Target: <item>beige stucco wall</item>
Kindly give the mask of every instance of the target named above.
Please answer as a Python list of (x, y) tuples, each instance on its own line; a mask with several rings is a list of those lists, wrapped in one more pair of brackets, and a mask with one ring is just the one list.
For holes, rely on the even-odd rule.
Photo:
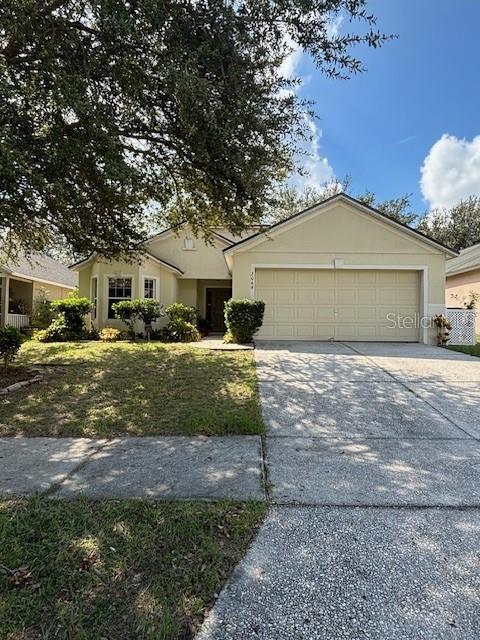
[[(254, 297), (252, 273), (259, 265), (314, 265), (329, 268), (335, 268), (335, 261), (343, 261), (343, 267), (400, 267), (418, 270), (424, 273), (426, 292), (421, 291), (420, 312), (429, 317), (444, 310), (445, 272), (445, 254), (440, 250), (396, 228), (389, 224), (342, 202), (338, 202), (312, 213), (301, 221), (294, 222), (280, 230), (274, 231), (260, 243), (232, 255), (233, 297)], [(428, 330), (425, 337), (430, 343), (435, 341), (435, 331)]]
[[(91, 298), (92, 278), (98, 277), (98, 291), (97, 316), (93, 323), (96, 328), (102, 328), (106, 326), (122, 329), (126, 327), (120, 320), (108, 318), (108, 277), (132, 277), (132, 294), (133, 298), (143, 297), (143, 278), (148, 277), (156, 278), (157, 284), (156, 298), (165, 306), (178, 299), (178, 293), (177, 278), (175, 274), (167, 270), (153, 260), (147, 257), (141, 263), (109, 262), (97, 261), (80, 270), (79, 275), (79, 294)], [(140, 323), (138, 329), (142, 329)]]
[[(160, 236), (148, 243), (148, 249), (151, 253), (177, 267), (183, 272), (182, 279), (231, 279), (222, 251), (229, 244), (213, 238), (213, 244), (206, 244), (201, 237), (196, 239), (187, 226), (179, 230), (178, 235), (173, 232)], [(184, 250), (184, 242), (186, 238), (191, 238), (196, 246), (193, 250)]]
[[(446, 280), (445, 299), (446, 305), (452, 307), (462, 307), (464, 302), (469, 299), (471, 293), (474, 292), (480, 294), (480, 268), (460, 274), (448, 276)], [(480, 304), (477, 302), (477, 314), (476, 321), (477, 333), (480, 334)]]
[(48, 300), (54, 300), (66, 298), (74, 290), (66, 287), (57, 286), (39, 282), (33, 282), (33, 300), (35, 301), (39, 298), (43, 298), (43, 292), (45, 292), (45, 295)]

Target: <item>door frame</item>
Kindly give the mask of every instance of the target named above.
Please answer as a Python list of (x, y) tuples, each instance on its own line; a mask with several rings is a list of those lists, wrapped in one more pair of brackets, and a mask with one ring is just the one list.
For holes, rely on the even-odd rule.
[[(419, 312), (421, 317), (426, 317), (428, 312), (428, 275), (429, 267), (426, 265), (394, 265), (351, 264), (345, 265), (343, 259), (335, 259), (334, 264), (304, 264), (286, 263), (280, 264), (276, 263), (272, 264), (252, 264), (250, 274), (250, 291), (252, 299), (256, 299), (256, 270), (263, 269), (329, 270), (388, 270), (395, 271), (402, 270), (419, 272), (420, 280), (419, 287), (420, 291)], [(419, 343), (428, 344), (428, 330), (426, 326), (419, 329)]]
[[(225, 290), (230, 292), (230, 297), (232, 297), (232, 286), (227, 286), (218, 284), (220, 285), (205, 286), (205, 318), (208, 324), (209, 321), (208, 316), (208, 294), (209, 290)], [(212, 327), (211, 332), (214, 333), (220, 333), (222, 332), (215, 331)]]

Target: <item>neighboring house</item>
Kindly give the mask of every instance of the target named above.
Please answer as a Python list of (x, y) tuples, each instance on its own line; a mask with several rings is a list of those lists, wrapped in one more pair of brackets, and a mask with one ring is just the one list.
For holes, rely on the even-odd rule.
[(258, 335), (260, 339), (295, 340), (351, 340), (435, 342), (434, 329), (419, 326), (419, 318), (444, 312), (445, 261), (457, 253), (414, 230), (391, 220), (381, 213), (344, 194), (339, 194), (264, 230), (259, 231), (239, 240), (217, 230), (210, 245), (194, 237), (187, 225), (164, 231), (144, 243), (145, 254), (141, 263), (104, 262), (95, 254), (71, 267), (79, 272), (79, 294), (89, 296), (96, 305), (93, 322), (97, 328), (122, 325), (113, 317), (112, 304), (119, 300), (141, 297), (154, 298), (165, 304), (180, 301), (196, 307), (209, 323), (213, 331), (223, 331), (223, 304), (230, 296), (265, 300), (266, 306), (264, 324)]
[[(459, 252), (459, 256), (449, 261), (446, 268), (446, 305), (449, 307), (464, 307), (464, 303), (469, 301), (473, 292), (480, 296), (480, 243)], [(477, 311), (476, 322), (477, 334), (480, 334), (480, 299), (477, 304)]]
[(8, 264), (0, 265), (0, 326), (10, 325), (20, 328), (30, 325), (30, 317), (36, 301), (44, 298), (51, 300), (64, 298), (77, 287), (78, 276), (65, 265), (42, 254), (33, 254), (28, 257), (21, 253), (15, 260)]

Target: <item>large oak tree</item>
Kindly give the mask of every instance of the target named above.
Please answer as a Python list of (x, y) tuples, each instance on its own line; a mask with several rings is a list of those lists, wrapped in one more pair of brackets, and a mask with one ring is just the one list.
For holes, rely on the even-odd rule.
[[(342, 78), (362, 70), (361, 62), (350, 53), (352, 44), (380, 45), (386, 37), (377, 30), (363, 0), (4, 0), (0, 5), (0, 233), (20, 250), (41, 250), (60, 237), (79, 255), (95, 249), (109, 258), (127, 253), (142, 237), (146, 206), (165, 208), (173, 221), (181, 218), (207, 229), (218, 224), (236, 231), (260, 218), (271, 183), (292, 169), (297, 142), (305, 133), (304, 105), (298, 98), (289, 79), (282, 77), (279, 70), (292, 41), (310, 54), (321, 71)], [(330, 23), (340, 14), (352, 22), (349, 33), (335, 36)]]

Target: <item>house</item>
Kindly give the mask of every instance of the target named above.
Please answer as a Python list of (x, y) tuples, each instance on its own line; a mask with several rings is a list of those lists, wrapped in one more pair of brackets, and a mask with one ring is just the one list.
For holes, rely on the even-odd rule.
[(74, 273), (65, 265), (43, 254), (33, 254), (29, 257), (21, 253), (11, 263), (0, 265), (0, 326), (10, 325), (21, 328), (29, 325), (31, 314), (37, 299), (46, 299), (51, 300), (64, 298), (77, 287), (78, 275)]
[[(480, 295), (480, 243), (461, 251), (458, 257), (448, 261), (446, 268), (446, 305), (449, 307), (464, 307), (465, 303), (469, 302), (472, 293)], [(480, 299), (477, 304), (476, 326), (477, 334), (480, 334)]]
[(140, 263), (106, 262), (95, 254), (71, 267), (79, 272), (79, 294), (89, 296), (96, 305), (92, 320), (97, 328), (122, 325), (114, 317), (112, 306), (116, 301), (139, 297), (154, 298), (165, 304), (179, 301), (196, 307), (214, 331), (223, 331), (223, 304), (231, 296), (261, 299), (266, 303), (264, 323), (257, 337), (261, 339), (294, 340), (353, 340), (435, 342), (435, 332), (419, 320), (444, 311), (445, 264), (456, 252), (344, 194), (339, 194), (264, 230), (258, 230), (242, 238), (235, 238), (220, 230), (214, 232), (211, 245), (195, 237), (187, 225), (164, 231), (144, 243), (144, 255)]

